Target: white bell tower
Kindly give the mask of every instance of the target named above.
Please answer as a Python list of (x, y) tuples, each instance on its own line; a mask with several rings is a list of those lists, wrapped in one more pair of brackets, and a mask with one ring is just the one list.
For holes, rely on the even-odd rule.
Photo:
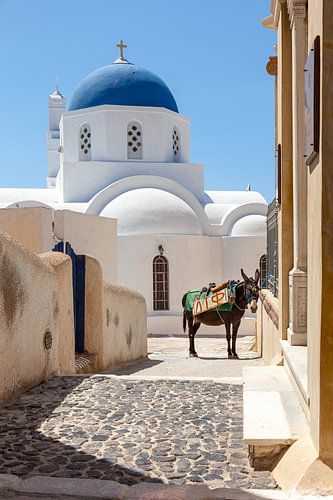
[(59, 170), (60, 164), (60, 156), (59, 152), (60, 142), (60, 133), (59, 126), (62, 114), (62, 113), (66, 111), (66, 97), (61, 94), (58, 87), (58, 78), (56, 81), (56, 90), (48, 98), (49, 122), (49, 127), (46, 136), (48, 151), (48, 168), (47, 187), (50, 188), (55, 187), (55, 180)]

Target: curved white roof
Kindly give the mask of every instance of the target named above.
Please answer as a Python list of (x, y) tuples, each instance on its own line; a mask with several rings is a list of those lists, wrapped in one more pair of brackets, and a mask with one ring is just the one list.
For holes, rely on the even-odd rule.
[(229, 204), (225, 203), (209, 203), (205, 205), (204, 209), (207, 216), (210, 224), (221, 224), (223, 219), (227, 212), (229, 212), (231, 208), (236, 208), (238, 205)]
[(237, 205), (247, 203), (262, 203), (267, 204), (265, 199), (259, 192), (253, 191), (206, 191), (206, 194), (211, 198), (214, 203), (228, 204), (232, 204)]
[(100, 214), (105, 217), (118, 218), (118, 235), (145, 234), (173, 234), (202, 235), (201, 225), (197, 216), (192, 208), (180, 198), (168, 192), (155, 188), (141, 188), (128, 191), (120, 195), (107, 204)]
[(233, 227), (231, 232), (231, 236), (266, 236), (266, 217), (262, 215), (248, 215), (243, 217), (236, 222)]

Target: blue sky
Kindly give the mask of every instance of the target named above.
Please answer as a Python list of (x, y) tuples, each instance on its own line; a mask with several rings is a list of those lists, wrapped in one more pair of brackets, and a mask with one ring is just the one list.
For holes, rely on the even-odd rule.
[(0, 0), (0, 44), (1, 78), (0, 106), (1, 110), (0, 133), (2, 148), (0, 163), (1, 187), (44, 187), (47, 173), (47, 155), (45, 137), (48, 122), (47, 97), (54, 89), (55, 76), (59, 75), (60, 89), (67, 97), (68, 103), (78, 83), (94, 69), (113, 62), (118, 52), (114, 45), (122, 38), (128, 46), (124, 54), (128, 59), (156, 73), (166, 81), (177, 102), (180, 112), (191, 120), (191, 160), (206, 164), (206, 189), (245, 189), (248, 181), (270, 201), (274, 194), (274, 82), (264, 69), (269, 56), (274, 54), (275, 33), (262, 27), (260, 20), (269, 14), (269, 0), (169, 0)]

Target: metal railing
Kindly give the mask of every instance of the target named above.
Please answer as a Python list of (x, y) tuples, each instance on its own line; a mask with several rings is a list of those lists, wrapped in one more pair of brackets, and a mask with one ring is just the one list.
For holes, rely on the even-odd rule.
[(267, 218), (267, 271), (269, 274), (268, 280), (268, 284), (267, 288), (272, 292), (275, 297), (278, 297), (279, 286), (279, 282), (278, 261), (278, 205), (275, 197), (268, 207)]

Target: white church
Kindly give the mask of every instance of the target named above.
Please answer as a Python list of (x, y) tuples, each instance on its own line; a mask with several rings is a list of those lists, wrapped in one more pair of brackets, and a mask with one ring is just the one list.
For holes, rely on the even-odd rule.
[(173, 334), (181, 333), (182, 296), (187, 290), (199, 288), (209, 283), (241, 278), (240, 271), (241, 266), (248, 275), (253, 275), (262, 255), (266, 253), (266, 221), (267, 203), (262, 195), (251, 190), (237, 191), (204, 191), (204, 165), (190, 162), (190, 121), (180, 114), (175, 99), (166, 84), (155, 74), (128, 61), (122, 52), (126, 46), (121, 41), (119, 58), (112, 64), (101, 68), (88, 75), (78, 86), (67, 110), (65, 98), (58, 89), (49, 97), (49, 128), (47, 132), (48, 162), (47, 188), (41, 189), (0, 189), (0, 208), (42, 206), (58, 210), (66, 209), (98, 216), (117, 219), (118, 229), (117, 245), (118, 249), (117, 279), (119, 284), (138, 290), (146, 299), (148, 315), (148, 333)]

